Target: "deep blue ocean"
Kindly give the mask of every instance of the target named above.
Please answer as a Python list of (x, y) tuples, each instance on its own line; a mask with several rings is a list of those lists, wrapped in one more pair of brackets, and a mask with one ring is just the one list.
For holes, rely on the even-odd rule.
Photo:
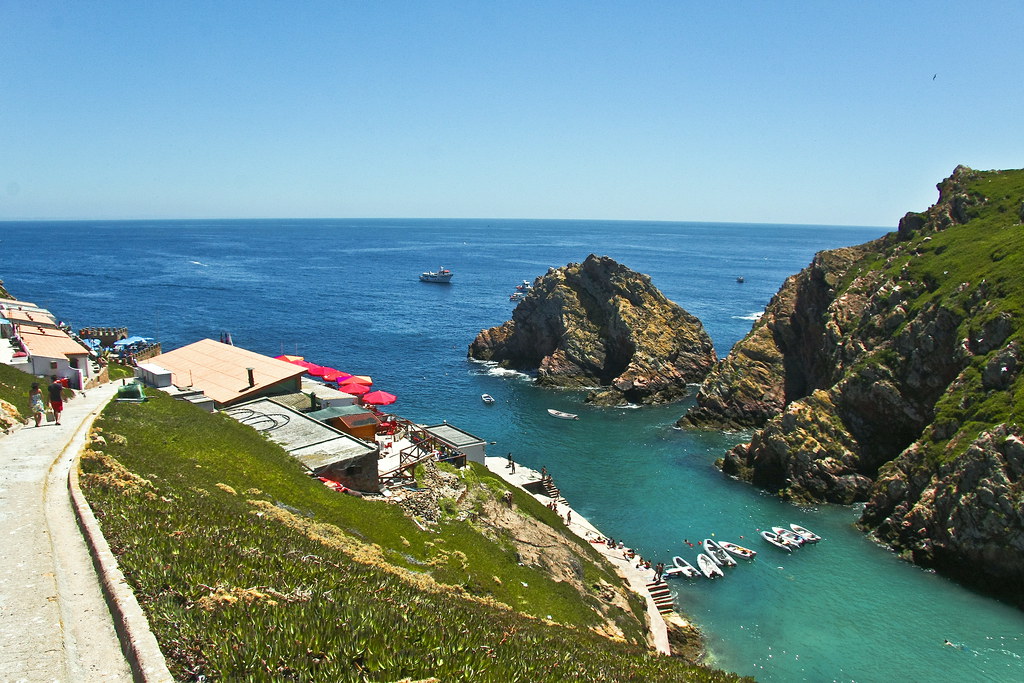
[[(651, 276), (654, 286), (702, 320), (721, 357), (741, 338), (785, 278), (805, 267), (818, 250), (861, 243), (886, 233), (883, 228), (687, 223), (515, 220), (336, 220), (130, 221), (0, 223), (0, 277), (13, 295), (45, 307), (73, 326), (126, 325), (131, 334), (157, 338), (167, 350), (229, 331), (236, 345), (268, 355), (298, 354), (313, 362), (373, 377), (376, 387), (398, 395), (394, 411), (416, 422), (449, 421), (491, 442), (489, 455), (507, 454), (537, 469), (545, 465), (570, 503), (609, 535), (624, 540), (647, 557), (669, 562), (675, 553), (693, 561), (696, 552), (682, 543), (711, 536), (748, 545), (760, 553), (755, 560), (730, 570), (723, 581), (672, 582), (678, 606), (705, 631), (715, 666), (768, 681), (1024, 681), (1024, 614), (899, 560), (854, 529), (856, 507), (797, 508), (719, 474), (712, 462), (745, 435), (741, 433), (688, 433), (672, 428), (689, 403), (638, 410), (583, 407), (581, 394), (537, 389), (526, 378), (466, 360), (467, 347), (480, 330), (509, 320), (513, 286), (595, 252)], [(797, 521), (826, 539), (788, 556), (757, 538), (757, 530)], [(456, 272), (449, 286), (418, 282), (418, 273), (444, 266)], [(575, 423), (549, 418), (546, 407), (579, 413)], [(484, 391), (498, 399), (492, 407), (479, 401)]]

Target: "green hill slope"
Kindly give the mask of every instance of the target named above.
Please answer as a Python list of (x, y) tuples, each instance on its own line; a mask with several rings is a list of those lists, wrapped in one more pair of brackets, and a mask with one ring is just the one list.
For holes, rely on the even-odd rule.
[[(138, 596), (176, 678), (183, 680), (394, 680), (436, 677), (442, 680), (522, 680), (735, 680), (732, 676), (648, 653), (639, 600), (608, 600), (607, 588), (622, 584), (587, 544), (564, 536), (582, 592), (569, 581), (558, 581), (542, 567), (520, 562), (513, 542), (501, 526), (488, 523), (487, 510), (508, 487), (481, 467), (461, 473), (467, 493), (435, 528), (422, 529), (395, 505), (337, 494), (308, 477), (291, 457), (246, 426), (160, 395), (145, 404), (113, 403), (100, 418), (91, 446), (82, 459), (83, 486), (126, 576)], [(526, 494), (513, 489), (514, 510), (521, 518), (562, 536), (559, 519)]]

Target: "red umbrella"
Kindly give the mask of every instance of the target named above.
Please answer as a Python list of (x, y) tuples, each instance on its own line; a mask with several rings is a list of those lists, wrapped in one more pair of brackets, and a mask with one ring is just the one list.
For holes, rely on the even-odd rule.
[(389, 405), (395, 402), (398, 398), (394, 395), (380, 390), (377, 390), (369, 393), (363, 395), (362, 402), (375, 405)]
[(352, 382), (346, 381), (339, 386), (339, 390), (345, 393), (360, 396), (369, 392), (370, 391), (370, 387), (364, 384), (357, 382)]
[(276, 359), (294, 363), (304, 360), (304, 357), (300, 356), (284, 354), (284, 355), (275, 356), (274, 358)]
[(322, 377), (325, 373), (329, 371), (329, 368), (313, 364), (308, 365), (310, 366), (306, 366), (308, 374), (318, 377)]
[(352, 377), (349, 374), (332, 368), (326, 368), (326, 372), (322, 376), (325, 381), (334, 381), (343, 382), (347, 381)]

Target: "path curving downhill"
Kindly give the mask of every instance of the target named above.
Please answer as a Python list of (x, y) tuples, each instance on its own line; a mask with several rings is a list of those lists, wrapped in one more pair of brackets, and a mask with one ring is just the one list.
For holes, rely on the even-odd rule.
[(132, 672), (126, 660), (87, 545), (79, 528), (68, 490), (68, 476), (95, 417), (116, 392), (117, 385), (107, 384), (67, 401), (60, 426), (46, 422), (40, 427), (27, 426), (0, 438), (0, 681), (133, 681)]

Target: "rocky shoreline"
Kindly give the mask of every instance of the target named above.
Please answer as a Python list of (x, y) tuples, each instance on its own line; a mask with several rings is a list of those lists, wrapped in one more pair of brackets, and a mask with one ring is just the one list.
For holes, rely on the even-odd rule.
[[(699, 664), (706, 653), (704, 637), (700, 630), (683, 615), (673, 612), (663, 615), (658, 609), (646, 586), (653, 579), (654, 571), (638, 569), (634, 561), (625, 559), (621, 551), (610, 549), (603, 543), (592, 543), (593, 547), (608, 560), (631, 589), (646, 602), (652, 648), (662, 654), (677, 656), (691, 663)], [(546, 497), (534, 493), (525, 487), (527, 483), (540, 480), (541, 473), (517, 464), (515, 474), (508, 471), (506, 458), (486, 457), (486, 465), (491, 472), (530, 494), (543, 503), (551, 502)], [(600, 530), (562, 499), (556, 503), (558, 513), (563, 519), (568, 518), (567, 528), (580, 538), (588, 542), (596, 538), (607, 538)]]

